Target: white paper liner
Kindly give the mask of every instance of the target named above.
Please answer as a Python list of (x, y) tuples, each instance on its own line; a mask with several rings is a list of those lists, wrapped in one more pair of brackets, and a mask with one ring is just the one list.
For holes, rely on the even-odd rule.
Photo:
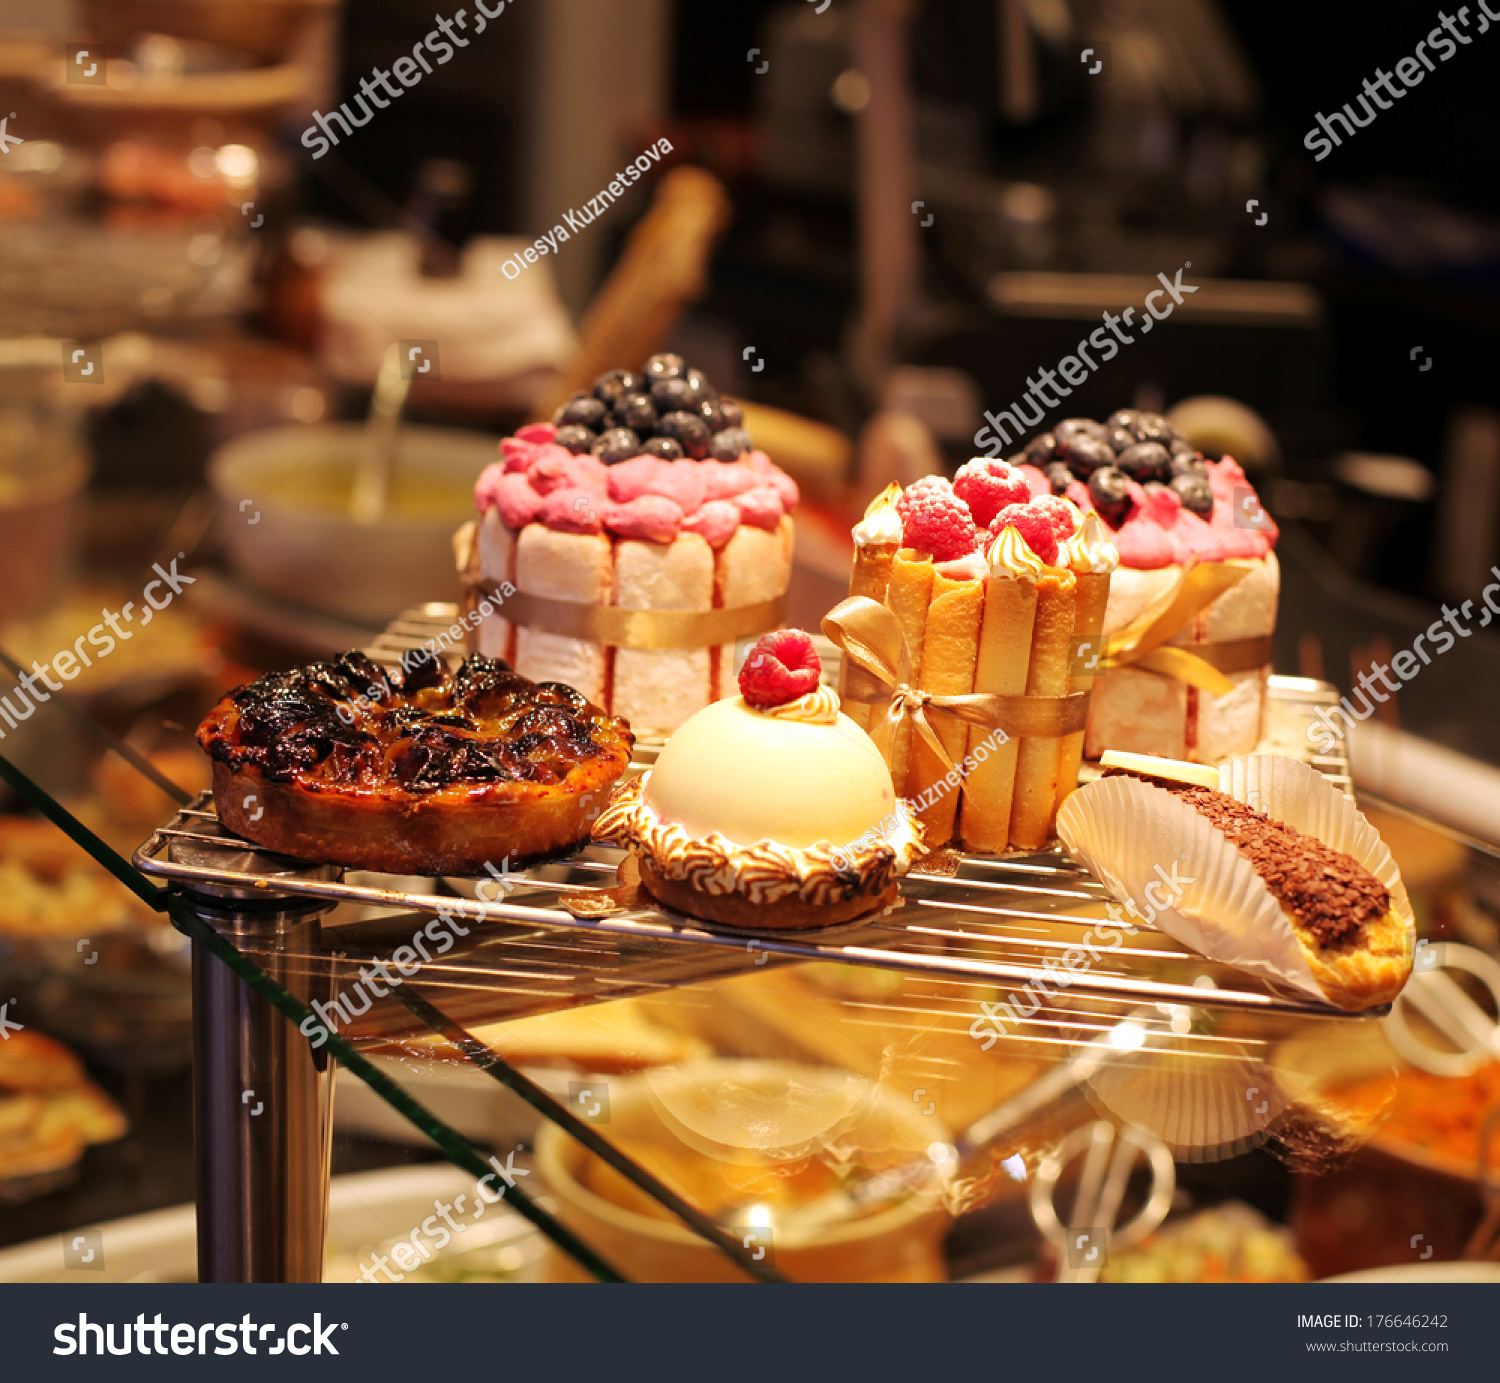
[[(1193, 808), (1164, 789), (1132, 776), (1111, 776), (1082, 787), (1067, 799), (1058, 815), (1058, 833), (1074, 857), (1087, 866), (1122, 904), (1133, 906), (1141, 918), (1210, 959), (1328, 1002), (1312, 973), (1290, 921), (1246, 857)], [(1393, 911), (1406, 926), (1408, 963), (1415, 945), (1414, 917), (1394, 859), (1383, 841), (1350, 801), (1314, 770), (1291, 758), (1247, 755), (1220, 767), (1221, 791), (1356, 859), (1390, 890)]]
[(1264, 1141), (1272, 1125), (1289, 1106), (1269, 1067), (1236, 1043), (1208, 1060), (1185, 1043), (1178, 1049), (1156, 1047), (1108, 1061), (1090, 1077), (1087, 1088), (1094, 1102), (1124, 1122), (1165, 1142), (1180, 1162), (1216, 1161), (1249, 1150)]

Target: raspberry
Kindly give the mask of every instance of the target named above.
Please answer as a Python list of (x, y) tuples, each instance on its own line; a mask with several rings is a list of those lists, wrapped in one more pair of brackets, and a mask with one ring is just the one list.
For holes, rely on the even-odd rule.
[(999, 511), (1008, 505), (1025, 503), (1032, 493), (1026, 479), (1018, 468), (1005, 461), (993, 458), (975, 458), (960, 468), (953, 483), (953, 492), (967, 504), (978, 528), (986, 528)]
[(990, 526), (989, 532), (997, 538), (1006, 527), (1014, 527), (1039, 559), (1047, 565), (1054, 565), (1058, 554), (1058, 539), (1051, 517), (1033, 502), (1009, 506), (998, 513)]
[(903, 523), (903, 535), (906, 546), (928, 553), (935, 562), (951, 561), (967, 555), (976, 549), (978, 542), (973, 515), (945, 478), (929, 475), (919, 480), (905, 490), (895, 505)]
[(1070, 538), (1077, 532), (1081, 521), (1081, 515), (1072, 504), (1060, 496), (1054, 495), (1036, 497), (1031, 502), (1033, 507), (1044, 512), (1052, 524), (1055, 534), (1060, 541)]
[(751, 649), (739, 674), (739, 687), (746, 702), (753, 707), (767, 708), (794, 700), (815, 690), (821, 677), (821, 665), (810, 636), (801, 630), (780, 630), (762, 637)]

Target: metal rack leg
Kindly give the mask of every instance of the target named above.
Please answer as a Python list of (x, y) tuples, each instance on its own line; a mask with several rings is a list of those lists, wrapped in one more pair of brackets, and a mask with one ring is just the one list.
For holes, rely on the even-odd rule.
[[(212, 955), (196, 947), (193, 960), (194, 1061), (198, 1263), (200, 1282), (320, 1282), (323, 1275), (331, 1143), (332, 1071), (285, 1018)], [(201, 917), (237, 945), (252, 944), (268, 974), (299, 998), (321, 997), (322, 979), (308, 974), (304, 963), (294, 972), (276, 963), (276, 951), (315, 953), (321, 906), (274, 911), (227, 911), (198, 896), (188, 898)]]

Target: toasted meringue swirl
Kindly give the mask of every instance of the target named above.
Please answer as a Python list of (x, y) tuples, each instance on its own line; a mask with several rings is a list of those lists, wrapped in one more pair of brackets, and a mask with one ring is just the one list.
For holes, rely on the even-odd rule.
[(821, 842), (804, 850), (766, 840), (744, 847), (715, 832), (704, 838), (692, 838), (682, 826), (662, 820), (643, 798), (649, 771), (620, 789), (592, 828), (595, 841), (629, 848), (645, 855), (664, 876), (712, 896), (740, 895), (756, 906), (770, 905), (793, 897), (813, 907), (827, 907), (854, 897), (880, 895), (922, 854), (921, 828), (907, 802), (897, 801), (893, 829), (883, 834), (873, 830), (862, 841), (840, 846)]
[(1046, 574), (1047, 566), (1035, 554), (1017, 529), (1007, 526), (991, 542), (988, 549), (989, 570), (992, 577), (1035, 580)]
[(815, 724), (833, 725), (837, 722), (840, 711), (840, 701), (836, 692), (824, 684), (820, 684), (815, 690), (785, 703), (766, 707), (752, 706), (748, 708), (761, 714), (779, 719)]
[(852, 529), (852, 536), (856, 545), (862, 547), (881, 545), (900, 545), (903, 540), (903, 526), (896, 508), (896, 502), (902, 492), (900, 485), (893, 482), (868, 505), (864, 518)]
[(1120, 563), (1119, 553), (1109, 539), (1105, 529), (1097, 514), (1091, 511), (1083, 516), (1082, 525), (1074, 536), (1061, 544), (1059, 564), (1077, 573), (1090, 573), (1096, 575), (1106, 575), (1117, 569)]

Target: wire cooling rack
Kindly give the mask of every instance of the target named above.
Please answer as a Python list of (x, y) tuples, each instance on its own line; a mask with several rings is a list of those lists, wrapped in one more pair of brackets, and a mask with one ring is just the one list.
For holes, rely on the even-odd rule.
[[(641, 900), (591, 916), (568, 910), (614, 886), (622, 851), (595, 846), (487, 886), (477, 898), (472, 883), (351, 874), (266, 852), (233, 835), (219, 822), (211, 793), (203, 793), (154, 833), (133, 858), (140, 871), (225, 899), (319, 899), (366, 909), (363, 922), (322, 928), (317, 946), (300, 957), (278, 950), (282, 964), (300, 960), (326, 973), (329, 962), (385, 953), (412, 931), (411, 922), (390, 914), (447, 914), (469, 930), (465, 941), (423, 967), (422, 984), (463, 1021), (494, 1021), (671, 988), (789, 961), (831, 961), (1015, 992), (1032, 980), (1049, 958), (1059, 961), (1105, 926), (1106, 891), (1061, 849), (998, 859), (947, 854), (903, 881), (898, 905), (870, 921), (813, 932), (751, 933), (719, 928)], [(1094, 947), (1098, 959), (1069, 978), (1065, 1019), (1071, 1029), (1084, 1013), (1104, 1025), (1145, 1005), (1164, 1016), (1184, 1007), (1250, 1015), (1348, 1016), (1201, 958), (1160, 932), (1142, 927), (1126, 941)], [(1337, 694), (1326, 684), (1306, 679), (1271, 678), (1269, 751), (1299, 754), (1344, 791), (1351, 789), (1344, 757), (1308, 757), (1305, 730), (1320, 705), (1333, 706)], [(368, 650), (376, 660), (392, 666), (407, 652), (425, 647), (457, 658), (456, 605), (430, 604), (405, 613)], [(393, 1035), (412, 1026), (411, 1016), (392, 1004), (361, 1024), (361, 1036)], [(656, 752), (649, 743), (639, 748), (635, 768), (648, 767)]]

